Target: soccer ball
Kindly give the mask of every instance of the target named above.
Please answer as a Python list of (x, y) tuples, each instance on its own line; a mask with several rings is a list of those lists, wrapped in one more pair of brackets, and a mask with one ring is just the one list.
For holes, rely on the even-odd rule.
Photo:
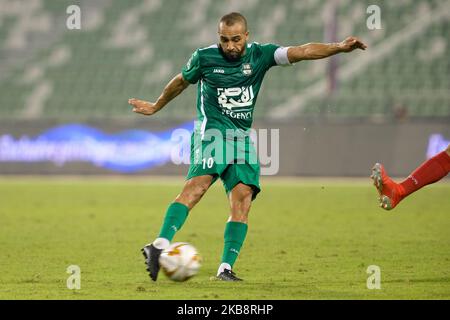
[(197, 274), (201, 266), (201, 259), (195, 247), (188, 243), (184, 242), (178, 242), (172, 244), (162, 252), (159, 258), (159, 262), (162, 270), (169, 279), (180, 282), (185, 281)]

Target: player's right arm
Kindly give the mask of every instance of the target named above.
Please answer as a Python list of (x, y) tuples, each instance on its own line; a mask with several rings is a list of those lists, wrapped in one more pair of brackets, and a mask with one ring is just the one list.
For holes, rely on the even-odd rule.
[(154, 103), (134, 98), (129, 99), (128, 103), (133, 106), (132, 111), (138, 113), (145, 115), (152, 115), (161, 109), (172, 100), (188, 87), (189, 82), (184, 79), (181, 73), (177, 75), (167, 84), (162, 93), (159, 97)]
[(146, 115), (152, 115), (164, 107), (168, 103), (177, 96), (185, 89), (187, 88), (189, 84), (194, 84), (201, 78), (202, 72), (201, 74), (200, 60), (198, 50), (196, 50), (182, 70), (182, 72), (173, 78), (167, 85), (160, 96), (155, 103), (132, 98), (127, 102), (133, 106), (134, 112)]

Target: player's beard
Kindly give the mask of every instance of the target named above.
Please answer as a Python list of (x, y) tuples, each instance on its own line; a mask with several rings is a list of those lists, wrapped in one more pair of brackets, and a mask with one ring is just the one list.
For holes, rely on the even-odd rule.
[(247, 47), (247, 43), (245, 42), (241, 50), (239, 51), (228, 51), (230, 52), (225, 51), (221, 46), (221, 49), (226, 58), (231, 61), (236, 61), (240, 59), (245, 52), (245, 48)]

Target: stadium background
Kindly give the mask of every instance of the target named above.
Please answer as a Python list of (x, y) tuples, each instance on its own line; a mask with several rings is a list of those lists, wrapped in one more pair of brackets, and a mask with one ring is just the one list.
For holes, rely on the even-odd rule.
[[(427, 157), (442, 149), (450, 138), (450, 121), (449, 2), (444, 0), (362, 1), (343, 0), (335, 1), (214, 1), (208, 0), (180, 1), (145, 0), (141, 1), (60, 1), (46, 0), (18, 1), (0, 0), (0, 174), (106, 174), (185, 175), (187, 165), (173, 165), (169, 159), (153, 159), (161, 149), (150, 147), (144, 152), (139, 145), (150, 134), (156, 146), (162, 147), (167, 141), (160, 134), (190, 123), (195, 117), (195, 85), (189, 88), (154, 117), (145, 117), (132, 113), (126, 101), (130, 96), (154, 101), (171, 77), (178, 73), (194, 50), (216, 42), (216, 22), (225, 12), (240, 11), (248, 18), (251, 41), (276, 43), (284, 46), (313, 42), (330, 42), (340, 40), (349, 35), (356, 35), (368, 44), (369, 50), (335, 56), (329, 59), (302, 62), (291, 68), (274, 68), (267, 74), (255, 111), (255, 128), (280, 128), (280, 165), (278, 176), (367, 176), (374, 161), (382, 161), (394, 176), (405, 176)], [(66, 25), (68, 6), (74, 4), (81, 8), (81, 30), (69, 30)], [(369, 30), (366, 22), (370, 15), (366, 10), (373, 3), (381, 8), (381, 29)], [(83, 143), (93, 139), (100, 144), (104, 141), (113, 142), (119, 155), (98, 156), (98, 145), (88, 147)], [(126, 157), (141, 157), (142, 166), (135, 170), (126, 170)], [(122, 171), (113, 165), (107, 166), (105, 157), (125, 165)], [(134, 145), (125, 151), (121, 143), (132, 141)], [(77, 147), (91, 153), (80, 155)], [(144, 131), (129, 133), (136, 128)]]

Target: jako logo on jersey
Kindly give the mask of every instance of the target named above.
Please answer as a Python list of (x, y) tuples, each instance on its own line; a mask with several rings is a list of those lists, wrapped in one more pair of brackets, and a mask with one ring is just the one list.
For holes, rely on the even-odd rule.
[(251, 65), (250, 63), (244, 63), (242, 66), (242, 73), (247, 76), (248, 76), (252, 74), (252, 70)]
[(224, 74), (224, 70), (222, 69), (215, 69), (214, 68), (213, 73), (219, 73)]

